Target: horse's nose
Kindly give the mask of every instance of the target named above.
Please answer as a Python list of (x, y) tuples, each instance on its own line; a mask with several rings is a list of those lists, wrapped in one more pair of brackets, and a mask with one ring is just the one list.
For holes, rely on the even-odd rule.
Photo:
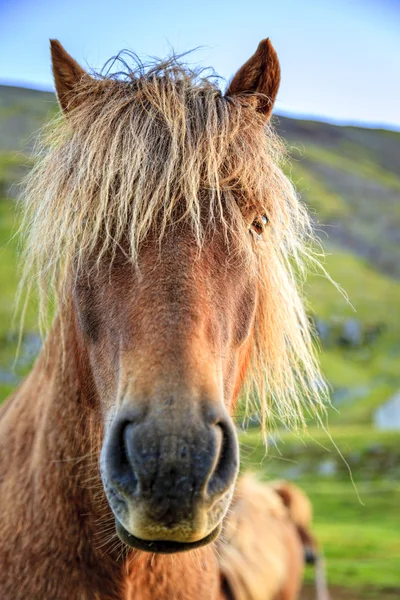
[(126, 411), (117, 416), (108, 437), (104, 464), (107, 481), (125, 501), (145, 500), (152, 508), (153, 516), (162, 521), (174, 518), (179, 519), (184, 514), (188, 517), (197, 504), (211, 503), (231, 487), (236, 477), (238, 466), (238, 453), (236, 435), (231, 421), (223, 408), (218, 415), (213, 409), (208, 416), (198, 414), (197, 418), (172, 415), (168, 417), (163, 413), (159, 416), (147, 413), (144, 418), (138, 417), (138, 412), (133, 413)]

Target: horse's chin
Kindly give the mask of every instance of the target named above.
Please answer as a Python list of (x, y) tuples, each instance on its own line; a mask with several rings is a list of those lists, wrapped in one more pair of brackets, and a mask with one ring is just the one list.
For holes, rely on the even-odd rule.
[(222, 523), (219, 523), (213, 531), (200, 540), (193, 542), (182, 542), (163, 540), (146, 540), (138, 538), (127, 531), (120, 522), (116, 518), (116, 530), (119, 537), (124, 543), (132, 548), (143, 551), (153, 553), (168, 554), (189, 551), (208, 544), (216, 539), (220, 534), (222, 527)]

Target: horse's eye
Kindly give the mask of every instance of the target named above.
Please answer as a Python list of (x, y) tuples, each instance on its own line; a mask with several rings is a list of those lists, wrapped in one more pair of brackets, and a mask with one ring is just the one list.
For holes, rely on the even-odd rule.
[(253, 234), (254, 233), (260, 238), (269, 222), (268, 216), (264, 215), (260, 217), (258, 217), (252, 222), (250, 230)]

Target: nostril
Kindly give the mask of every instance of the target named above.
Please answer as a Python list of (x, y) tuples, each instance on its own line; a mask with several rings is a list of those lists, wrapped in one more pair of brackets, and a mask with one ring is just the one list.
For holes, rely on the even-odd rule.
[(207, 495), (213, 496), (224, 492), (233, 482), (236, 476), (238, 468), (238, 451), (235, 433), (231, 424), (224, 421), (220, 421), (214, 425), (218, 429), (221, 440), (219, 447), (219, 454), (216, 465), (207, 485)]
[(107, 462), (109, 474), (112, 482), (120, 491), (130, 494), (134, 493), (137, 487), (138, 482), (132, 462), (129, 455), (129, 446), (133, 433), (134, 425), (131, 421), (125, 420), (118, 423), (117, 427), (115, 427), (109, 442)]
[(125, 423), (122, 428), (120, 436), (118, 441), (119, 447), (118, 451), (120, 462), (120, 467), (123, 469), (130, 469), (130, 463), (128, 454), (127, 445), (129, 442), (129, 438), (131, 435), (132, 427), (132, 423)]
[(134, 463), (132, 459), (132, 442), (134, 435), (135, 424), (131, 422), (127, 422), (124, 426), (120, 438), (120, 467), (122, 476), (126, 486), (130, 493), (134, 493), (138, 485), (138, 478), (134, 467)]

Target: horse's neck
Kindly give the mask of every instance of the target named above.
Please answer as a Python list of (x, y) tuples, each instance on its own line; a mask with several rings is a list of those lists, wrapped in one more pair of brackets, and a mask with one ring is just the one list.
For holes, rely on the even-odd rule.
[(98, 458), (101, 435), (101, 419), (83, 392), (74, 353), (73, 325), (60, 337), (60, 326), (57, 320), (43, 350), (30, 374), (1, 411), (0, 420), (0, 525), (2, 542), (0, 548), (0, 563), (10, 565), (10, 569), (0, 569), (0, 598), (26, 598), (46, 600), (50, 598), (119, 599), (122, 580), (122, 568), (116, 559), (122, 548), (117, 548), (113, 518), (104, 496), (99, 475)]
[[(204, 598), (215, 600), (219, 598), (218, 568), (212, 547), (176, 556), (159, 556), (133, 552), (124, 565), (118, 560), (125, 551), (115, 535), (114, 521), (103, 491), (99, 474), (98, 459), (102, 434), (100, 416), (84, 389), (73, 326), (60, 337), (60, 324), (56, 321), (42, 352), (29, 376), (2, 410), (0, 416), (0, 517), (3, 543), (0, 549), (0, 563), (11, 565), (0, 577), (0, 597), (23, 599), (75, 598), (103, 600), (172, 600), (187, 600)], [(20, 596), (15, 590), (15, 581), (19, 582)]]
[(214, 549), (212, 545), (197, 550), (176, 555), (155, 555), (139, 553), (128, 560), (128, 576), (126, 590), (126, 600), (222, 600), (220, 589), (219, 571)]
[(101, 435), (101, 418), (90, 405), (82, 390), (75, 360), (71, 346), (73, 342), (73, 330), (66, 332), (63, 341), (59, 333), (59, 322), (56, 321), (43, 350), (29, 375), (5, 407), (1, 420), (0, 425), (12, 439), (9, 449), (14, 455), (14, 464), (9, 467), (14, 470), (17, 463), (24, 472), (24, 481), (27, 486), (33, 486), (37, 490), (45, 492), (39, 504), (56, 502), (67, 503), (66, 492), (70, 501), (73, 493), (75, 501), (90, 502), (96, 490), (88, 478), (98, 473), (97, 460)]

